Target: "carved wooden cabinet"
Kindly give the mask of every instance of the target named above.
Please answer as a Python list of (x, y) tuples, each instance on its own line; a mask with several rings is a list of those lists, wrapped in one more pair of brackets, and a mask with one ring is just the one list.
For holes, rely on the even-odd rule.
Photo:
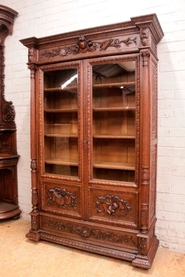
[(4, 60), (4, 50), (5, 48), (4, 43), (7, 36), (12, 34), (14, 19), (17, 15), (17, 12), (6, 6), (0, 5), (0, 220), (11, 218), (19, 218), (21, 212), (18, 206), (17, 176), (17, 165), (19, 157), (18, 152), (17, 154), (16, 135), (15, 112), (13, 104), (11, 101), (5, 101), (4, 68), (5, 67)]
[(131, 21), (41, 38), (34, 37), (20, 40), (28, 49), (28, 66), (31, 72), (31, 148), (32, 194), (31, 231), (26, 235), (29, 239), (37, 241), (41, 239), (116, 258), (131, 261), (134, 266), (146, 268), (150, 268), (158, 246), (158, 241), (155, 235), (155, 222), (157, 142), (157, 44), (164, 35), (156, 15), (149, 15), (131, 18)]

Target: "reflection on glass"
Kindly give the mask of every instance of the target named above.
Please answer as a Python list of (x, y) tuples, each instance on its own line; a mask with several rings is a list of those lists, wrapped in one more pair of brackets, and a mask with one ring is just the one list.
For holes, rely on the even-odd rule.
[(73, 176), (78, 176), (78, 125), (77, 102), (77, 69), (68, 69), (66, 70), (61, 70), (45, 72), (44, 75), (44, 144), (45, 166), (45, 173)]
[(135, 174), (135, 92), (135, 62), (131, 61), (132, 62), (125, 62), (104, 64), (93, 66), (93, 163), (92, 161), (93, 169), (93, 178), (117, 181), (133, 182)]

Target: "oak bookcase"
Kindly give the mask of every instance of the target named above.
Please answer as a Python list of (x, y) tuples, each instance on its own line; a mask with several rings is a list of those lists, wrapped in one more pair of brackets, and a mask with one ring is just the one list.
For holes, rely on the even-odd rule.
[(132, 261), (133, 266), (145, 268), (150, 268), (158, 246), (158, 241), (155, 234), (156, 171), (157, 159), (157, 45), (163, 36), (163, 32), (155, 14), (136, 17), (126, 22), (40, 38), (34, 37), (20, 40), (28, 49), (28, 66), (31, 72), (31, 148), (32, 194), (31, 229), (27, 235), (29, 239), (36, 241), (45, 240), (80, 249), (125, 260)]

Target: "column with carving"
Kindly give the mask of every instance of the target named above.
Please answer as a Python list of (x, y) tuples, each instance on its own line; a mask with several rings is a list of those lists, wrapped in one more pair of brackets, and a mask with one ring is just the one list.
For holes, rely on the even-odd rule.
[(150, 268), (156, 252), (159, 242), (155, 235), (155, 223), (156, 221), (154, 207), (154, 203), (150, 203), (155, 200), (154, 190), (152, 186), (156, 188), (156, 184), (152, 180), (156, 180), (156, 170), (154, 162), (152, 164), (152, 158), (151, 149), (153, 138), (151, 139), (152, 127), (156, 121), (157, 114), (152, 116), (152, 110), (155, 110), (152, 105), (157, 105), (156, 101), (154, 103), (152, 94), (156, 93), (155, 98), (156, 100), (157, 91), (153, 92), (152, 85), (152, 63), (157, 63), (157, 50), (156, 45), (161, 39), (163, 35), (163, 32), (159, 24), (157, 17), (152, 18), (150, 14), (148, 17), (148, 22), (151, 21), (152, 25), (147, 25), (141, 21), (141, 17), (132, 18), (132, 20), (140, 30), (140, 45), (139, 49), (140, 53), (140, 81), (141, 85), (140, 90), (140, 94), (141, 122), (140, 131), (142, 135), (140, 145), (140, 230), (137, 236), (138, 238), (138, 254), (131, 264), (137, 266), (141, 266), (145, 268)]

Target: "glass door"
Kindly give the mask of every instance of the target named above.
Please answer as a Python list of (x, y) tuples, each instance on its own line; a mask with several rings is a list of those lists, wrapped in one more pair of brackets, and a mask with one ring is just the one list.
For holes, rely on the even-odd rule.
[(79, 158), (78, 147), (78, 93), (77, 87), (78, 79), (78, 73), (77, 68), (66, 68), (58, 70), (44, 72), (44, 172), (46, 173), (63, 175), (68, 176), (79, 176), (79, 166), (78, 162)]
[(92, 69), (92, 120), (93, 124), (92, 137), (92, 178), (106, 180), (128, 182), (134, 182), (135, 176), (135, 142), (136, 128), (135, 119), (136, 113), (135, 84), (135, 61), (120, 61), (118, 62), (110, 62), (98, 64), (93, 64)]

